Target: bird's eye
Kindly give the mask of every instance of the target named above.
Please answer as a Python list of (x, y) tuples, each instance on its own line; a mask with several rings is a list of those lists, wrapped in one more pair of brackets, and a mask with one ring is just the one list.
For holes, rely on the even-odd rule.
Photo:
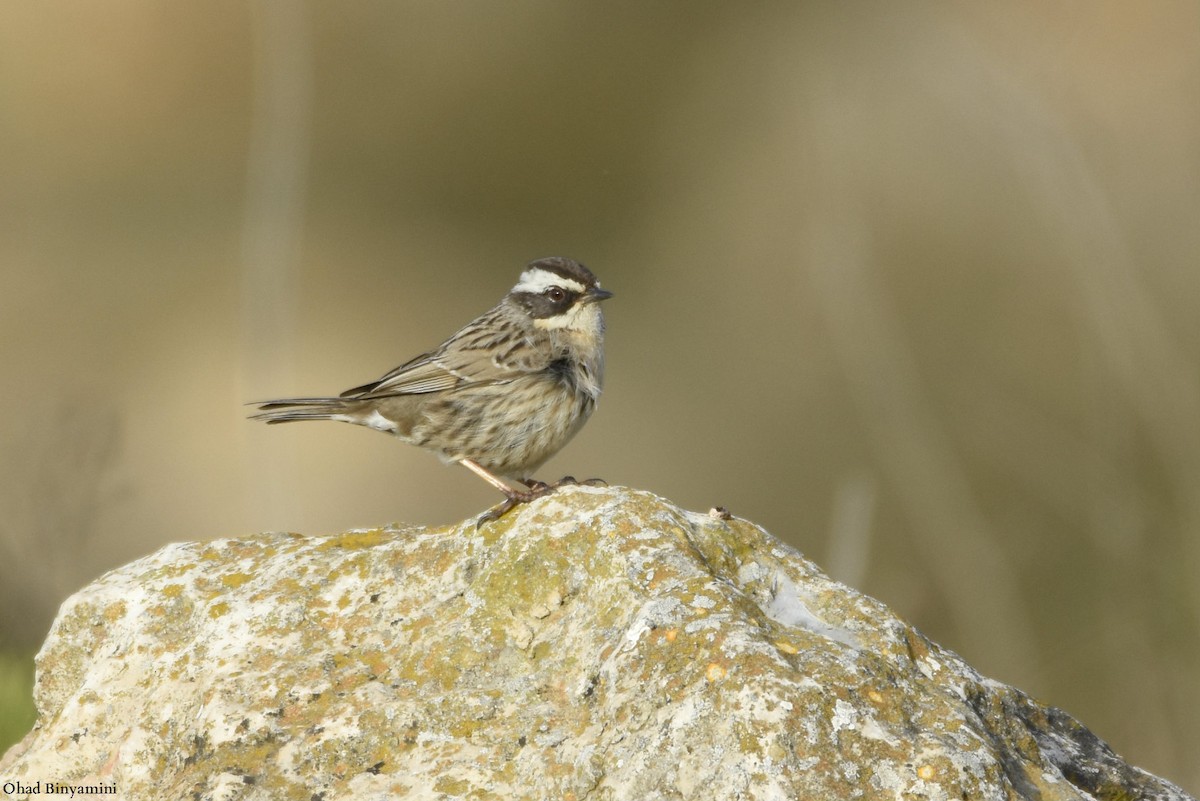
[(544, 295), (552, 301), (556, 303), (562, 302), (566, 297), (566, 291), (558, 286), (551, 286), (545, 290)]

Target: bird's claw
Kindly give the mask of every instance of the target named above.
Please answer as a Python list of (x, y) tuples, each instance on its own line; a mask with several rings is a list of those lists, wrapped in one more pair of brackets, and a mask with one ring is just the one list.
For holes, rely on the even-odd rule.
[(476, 530), (480, 529), (486, 522), (497, 520), (522, 501), (514, 495), (506, 497), (504, 501), (491, 508), (479, 516), (476, 521)]
[(579, 481), (573, 476), (568, 475), (559, 480), (553, 487), (556, 488), (564, 486), (581, 485), (596, 487), (603, 487), (608, 486), (607, 482), (599, 478), (590, 478), (583, 481)]

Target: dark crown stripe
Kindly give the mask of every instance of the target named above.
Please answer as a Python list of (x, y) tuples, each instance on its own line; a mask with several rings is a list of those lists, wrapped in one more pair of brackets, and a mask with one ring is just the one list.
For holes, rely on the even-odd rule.
[(585, 287), (592, 287), (597, 284), (597, 280), (593, 273), (581, 263), (565, 257), (549, 257), (530, 262), (526, 269), (539, 269), (553, 273), (565, 279), (573, 280), (581, 284)]

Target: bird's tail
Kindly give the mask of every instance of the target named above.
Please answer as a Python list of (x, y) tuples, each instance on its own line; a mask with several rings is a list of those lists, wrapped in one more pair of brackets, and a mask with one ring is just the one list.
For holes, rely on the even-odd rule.
[(259, 407), (257, 413), (250, 415), (250, 419), (259, 420), (272, 424), (302, 420), (339, 420), (349, 422), (357, 422), (350, 419), (351, 413), (359, 405), (341, 398), (324, 397), (322, 398), (287, 398), (254, 403)]

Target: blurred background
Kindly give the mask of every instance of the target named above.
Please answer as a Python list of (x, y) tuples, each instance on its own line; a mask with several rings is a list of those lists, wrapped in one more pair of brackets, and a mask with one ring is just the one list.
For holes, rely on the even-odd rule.
[(818, 3), (308, 2), (49, 2), (0, 4), (0, 510), (0, 746), (28, 729), (31, 662), (61, 600), (93, 577), (169, 542), (287, 530), (316, 534), (395, 521), (441, 525), (475, 515), (498, 499), (478, 478), (372, 431), (330, 424), (273, 428), (245, 421), (247, 400), (334, 392), (371, 379), (431, 346), (501, 298), (528, 259), (557, 253), (584, 260), (610, 289), (607, 392), (589, 426), (542, 473), (549, 480), (568, 473), (651, 490), (694, 510), (722, 504), (788, 540), (836, 577), (879, 598), (979, 669), (1077, 717), (1133, 763), (1200, 790), (1200, 290), (1200, 7), (1193, 2)]

